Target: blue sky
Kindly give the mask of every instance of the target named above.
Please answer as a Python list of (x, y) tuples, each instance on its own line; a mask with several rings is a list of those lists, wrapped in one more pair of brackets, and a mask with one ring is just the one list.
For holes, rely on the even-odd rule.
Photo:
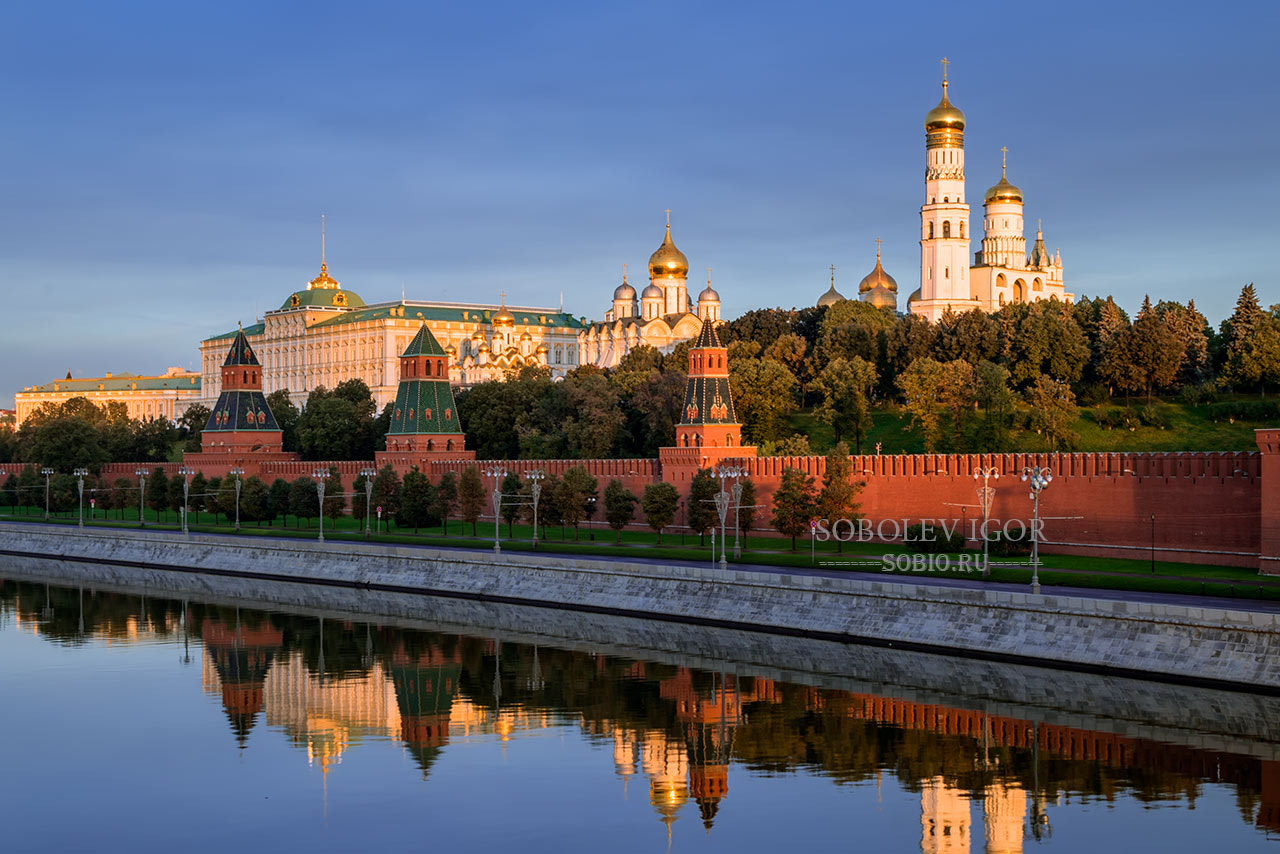
[(878, 4), (746, 3), (68, 3), (8, 3), (0, 19), (0, 257), (6, 320), (0, 357), (0, 407), (21, 387), (59, 377), (196, 365), (198, 340), (273, 309), (318, 272), (320, 214), (327, 214), (330, 272), (369, 302), (398, 298), (402, 281), (410, 299), (511, 301), (565, 307), (576, 314), (599, 319), (626, 262), (639, 279), (671, 207), (674, 236), (699, 279), (710, 266), (728, 317), (761, 305), (810, 305), (825, 288), (829, 263), (847, 294), (873, 265), (876, 236), (903, 298), (918, 284), (918, 211), (923, 191), (923, 114), (938, 101), (939, 57), (950, 57), (953, 101), (967, 113), (967, 169), (971, 199), (999, 178), (1000, 146), (1009, 146), (1010, 179), (1024, 189), (1028, 222), (1043, 217), (1048, 248), (1061, 247), (1070, 291), (1113, 295), (1132, 310), (1143, 296), (1195, 301), (1215, 324), (1228, 313), (1242, 284), (1255, 282), (1264, 303), (1278, 302), (1273, 206), (1280, 184), (1273, 169), (1280, 129), (1273, 43), (1280, 11), (1265, 3)]

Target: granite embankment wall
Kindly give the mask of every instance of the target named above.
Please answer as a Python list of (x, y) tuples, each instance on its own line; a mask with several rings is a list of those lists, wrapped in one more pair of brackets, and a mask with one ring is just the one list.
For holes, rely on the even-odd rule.
[(71, 529), (0, 523), (0, 552), (118, 564), (437, 595), (681, 621), (816, 638), (939, 650), (976, 657), (1004, 658), (1280, 690), (1280, 614), (944, 587), (888, 581), (519, 554), (492, 554), (451, 550), (257, 538)]
[(1000, 662), (699, 625), (463, 599), (292, 582), (281, 582), (39, 558), (0, 558), (0, 578), (58, 584), (153, 598), (188, 599), (221, 606), (294, 612), (347, 623), (371, 623), (434, 633), (488, 637), (514, 642), (773, 680), (865, 695), (875, 705), (934, 722), (950, 733), (964, 733), (970, 712), (1000, 720), (1034, 721), (1071, 732), (1074, 756), (1104, 755), (1115, 739), (1141, 739), (1280, 761), (1280, 695), (1247, 693)]

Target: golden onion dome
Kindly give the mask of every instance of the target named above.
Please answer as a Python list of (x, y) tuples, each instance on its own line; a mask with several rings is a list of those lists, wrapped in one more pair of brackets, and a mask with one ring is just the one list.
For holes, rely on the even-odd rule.
[(943, 85), (943, 95), (938, 105), (926, 114), (925, 123), (925, 131), (934, 131), (947, 129), (959, 131), (963, 131), (965, 127), (965, 117), (962, 111), (950, 102), (947, 93), (948, 82), (944, 78)]
[(922, 299), (922, 292), (920, 288), (918, 288), (908, 297), (908, 306)]
[(482, 354), (490, 352), (490, 347), (486, 344), (481, 344), (479, 348), (478, 347), (478, 352)]
[(877, 308), (887, 308), (896, 310), (897, 304), (897, 299), (896, 290), (891, 290), (883, 284), (876, 284), (867, 294), (862, 297), (863, 301)]
[(997, 184), (988, 189), (985, 195), (984, 204), (1004, 202), (1023, 204), (1023, 195), (1021, 189), (1010, 183), (1002, 172), (1002, 177)]
[(541, 344), (536, 348), (536, 352), (540, 354), (545, 354), (549, 352), (549, 347), (545, 344)]
[(859, 285), (859, 295), (866, 294), (878, 286), (882, 286), (896, 295), (898, 288), (896, 281), (883, 269), (879, 251), (877, 257), (875, 268), (865, 277), (861, 281)]
[(484, 337), (483, 333), (478, 330), (472, 334), (471, 339), (473, 341), (483, 341)]
[(532, 336), (529, 332), (524, 332), (521, 336), (520, 340), (526, 342), (534, 340)]
[(456, 356), (456, 349), (453, 345), (449, 345), (444, 348), (446, 355), (451, 357)]
[(670, 227), (668, 222), (664, 240), (660, 246), (651, 256), (649, 260), (649, 269), (651, 278), (686, 278), (689, 268), (687, 257), (676, 247), (671, 238)]
[(830, 307), (836, 303), (846, 299), (840, 292), (836, 290), (833, 280), (829, 288), (817, 301), (817, 307)]
[(492, 325), (500, 327), (509, 327), (514, 325), (515, 321), (514, 315), (505, 308), (505, 294), (502, 298), (501, 307), (498, 312), (494, 313), (491, 318)]

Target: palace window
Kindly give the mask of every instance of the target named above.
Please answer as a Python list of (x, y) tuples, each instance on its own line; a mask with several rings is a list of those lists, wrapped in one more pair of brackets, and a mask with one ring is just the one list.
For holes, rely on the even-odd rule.
[(928, 226), (928, 238), (933, 240), (934, 236), (934, 223), (929, 221)]
[(943, 221), (942, 235), (943, 239), (950, 238), (951, 234), (951, 225), (950, 221)]

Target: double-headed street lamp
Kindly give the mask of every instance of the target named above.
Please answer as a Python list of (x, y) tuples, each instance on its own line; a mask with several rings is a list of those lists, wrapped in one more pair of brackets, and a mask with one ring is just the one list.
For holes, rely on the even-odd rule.
[(55, 470), (49, 467), (45, 467), (41, 469), (41, 473), (45, 478), (45, 489), (46, 505), (45, 520), (47, 523), (50, 519), (50, 479)]
[(190, 479), (196, 472), (188, 466), (183, 465), (178, 469), (177, 473), (183, 477), (183, 496), (184, 498), (182, 512), (182, 534), (189, 534), (188, 518), (189, 514), (189, 499)]
[(78, 526), (83, 528), (83, 503), (84, 479), (89, 473), (87, 468), (80, 467), (73, 470), (73, 475), (77, 478), (78, 498), (79, 507), (78, 510)]
[(989, 479), (998, 479), (1000, 472), (995, 466), (981, 468), (973, 474), (975, 480), (982, 478), (983, 486), (978, 488), (978, 494), (983, 515), (982, 535), (983, 539), (983, 576), (989, 576), (989, 547), (987, 531), (990, 511), (993, 503), (995, 488), (989, 485)]
[(499, 466), (491, 466), (482, 473), (486, 476), (494, 478), (493, 503), (495, 519), (495, 530), (494, 549), (495, 553), (501, 553), (500, 540), (500, 512), (502, 496), (501, 487), (502, 482), (508, 473), (505, 469)]
[[(744, 467), (722, 465), (711, 471), (711, 476), (720, 480), (721, 488), (714, 500), (721, 524), (721, 549), (720, 564), (722, 569), (727, 566), (726, 547), (726, 519), (731, 500), (735, 508), (735, 559), (739, 558), (741, 553), (739, 516), (742, 487), (738, 480), (747, 473)], [(724, 483), (727, 479), (733, 481), (731, 493), (725, 492)]]
[(139, 511), (140, 527), (145, 528), (145, 503), (146, 481), (148, 474), (147, 469), (139, 469), (135, 470), (135, 474), (139, 479)]
[(1046, 467), (1033, 466), (1024, 468), (1021, 480), (1029, 483), (1031, 491), (1029, 496), (1033, 502), (1032, 553), (1033, 576), (1031, 584), (1031, 593), (1040, 594), (1040, 585), (1038, 577), (1038, 503), (1041, 492), (1051, 483), (1053, 479), (1050, 469)]
[(546, 477), (545, 471), (538, 469), (524, 471), (524, 476), (531, 484), (531, 491), (533, 507), (533, 547), (536, 551), (538, 545), (538, 508), (542, 487), (541, 483)]
[(371, 537), (370, 522), (371, 499), (374, 483), (377, 473), (376, 469), (366, 467), (359, 470), (359, 475), (364, 478), (364, 486), (366, 498), (366, 530), (365, 528), (366, 540)]
[(324, 538), (323, 529), (324, 507), (325, 481), (329, 474), (325, 469), (316, 469), (312, 472), (312, 476), (316, 481), (319, 506), (319, 528), (318, 541), (323, 542)]
[(240, 532), (240, 500), (242, 484), (241, 476), (245, 473), (243, 468), (237, 466), (229, 470), (228, 474), (235, 477), (234, 489), (235, 493), (235, 521), (234, 528), (235, 532)]

